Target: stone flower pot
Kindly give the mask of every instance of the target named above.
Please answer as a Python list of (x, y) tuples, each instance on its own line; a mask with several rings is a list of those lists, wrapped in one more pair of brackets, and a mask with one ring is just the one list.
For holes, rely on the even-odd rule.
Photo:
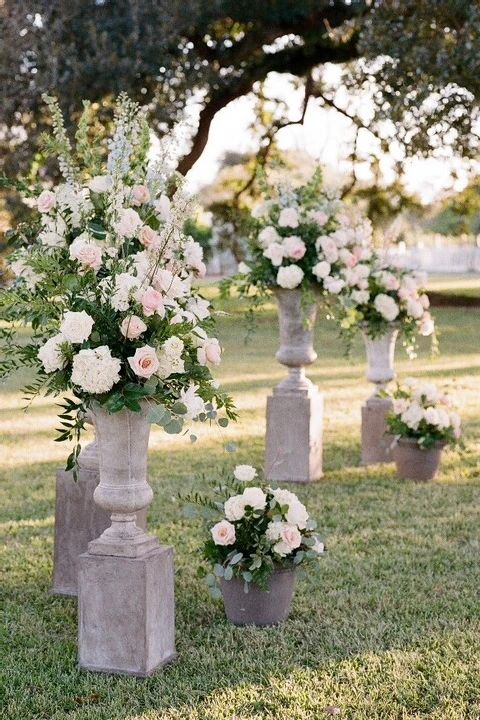
[(268, 590), (263, 590), (251, 582), (247, 594), (244, 590), (244, 580), (239, 578), (233, 578), (228, 581), (220, 579), (226, 615), (228, 620), (235, 625), (242, 626), (246, 625), (265, 626), (273, 625), (282, 622), (288, 617), (294, 589), (295, 569), (278, 569), (273, 572), (268, 581)]
[(437, 441), (431, 448), (423, 449), (419, 448), (416, 438), (400, 438), (397, 443), (392, 452), (394, 460), (396, 464), (396, 473), (398, 478), (405, 479), (427, 481), (434, 478), (438, 469), (443, 448), (445, 443), (441, 441)]

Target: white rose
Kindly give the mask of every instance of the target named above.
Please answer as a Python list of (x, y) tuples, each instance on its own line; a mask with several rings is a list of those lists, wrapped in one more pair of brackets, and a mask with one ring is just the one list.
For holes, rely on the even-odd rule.
[(337, 261), (339, 256), (337, 246), (334, 240), (330, 237), (324, 237), (320, 236), (316, 242), (316, 247), (319, 252), (320, 248), (325, 256), (326, 261), (331, 264)]
[(370, 293), (366, 290), (356, 290), (351, 292), (351, 297), (356, 304), (362, 305), (368, 303), (370, 297)]
[(84, 311), (78, 312), (67, 311), (60, 326), (60, 331), (67, 341), (73, 343), (81, 343), (88, 339), (91, 333), (94, 323), (93, 318)]
[(91, 191), (99, 194), (104, 193), (108, 191), (112, 185), (113, 181), (112, 177), (109, 175), (102, 176), (100, 175), (98, 176), (94, 176), (89, 183), (88, 186)]
[(73, 358), (71, 381), (87, 393), (96, 394), (101, 394), (109, 391), (120, 379), (120, 374), (121, 363), (119, 359), (112, 357), (108, 346), (101, 346), (94, 349), (86, 349), (82, 350)]
[(204, 409), (204, 401), (196, 392), (199, 386), (191, 383), (186, 390), (182, 388), (180, 391), (179, 401), (185, 405), (188, 411), (183, 416), (185, 420), (191, 420), (199, 415)]
[(187, 306), (188, 311), (200, 320), (205, 319), (210, 316), (210, 310), (209, 312), (210, 303), (208, 300), (198, 297), (193, 297), (188, 299)]
[(244, 505), (247, 506), (247, 505), (253, 508), (253, 510), (263, 510), (266, 505), (266, 496), (264, 492), (259, 488), (255, 487), (246, 488), (242, 494)]
[(222, 520), (212, 527), (210, 531), (214, 542), (217, 545), (225, 546), (230, 545), (234, 543), (236, 538), (235, 533), (235, 527), (227, 520)]
[(138, 206), (149, 202), (151, 198), (150, 193), (148, 189), (145, 185), (136, 185), (132, 187), (130, 199), (133, 205)]
[(409, 297), (407, 298), (406, 307), (407, 314), (415, 319), (418, 319), (422, 317), (424, 313), (424, 308), (420, 302)]
[(73, 241), (69, 249), (69, 254), (71, 259), (75, 259), (86, 268), (90, 268), (94, 270), (98, 270), (102, 263), (102, 253), (100, 248), (94, 241), (89, 239), (82, 234)]
[(237, 272), (240, 274), (248, 274), (251, 270), (251, 268), (244, 262), (240, 262), (237, 268)]
[(377, 295), (374, 301), (374, 307), (387, 321), (392, 322), (398, 316), (399, 312), (399, 308), (393, 298), (387, 295), (380, 293), (382, 294)]
[(273, 489), (272, 494), (275, 499), (280, 506), (290, 505), (296, 502), (299, 502), (298, 498), (295, 494), (290, 491), (285, 489), (278, 488), (274, 490)]
[(263, 253), (264, 257), (265, 257), (271, 261), (272, 265), (276, 266), (280, 266), (284, 257), (284, 248), (282, 244), (275, 242), (271, 242), (265, 249)]
[(449, 414), (450, 423), (454, 429), (459, 429), (461, 424), (461, 420), (459, 415), (456, 411), (451, 411), (447, 414)]
[(432, 425), (437, 426), (439, 422), (439, 418), (438, 411), (434, 407), (430, 406), (424, 410), (424, 418), (427, 423)]
[(278, 225), (281, 227), (289, 227), (294, 228), (298, 227), (299, 221), (298, 213), (296, 209), (291, 207), (283, 208), (280, 213), (278, 221)]
[(437, 425), (440, 430), (448, 428), (451, 424), (449, 414), (444, 408), (437, 409), (438, 421)]
[(244, 516), (245, 512), (245, 503), (242, 495), (236, 495), (226, 500), (224, 504), (224, 513), (227, 519), (231, 521), (241, 520)]
[(426, 382), (421, 385), (417, 385), (414, 389), (412, 393), (412, 397), (419, 402), (423, 400), (423, 399), (427, 402), (434, 404), (438, 401), (438, 389), (435, 383), (431, 382)]
[(38, 356), (42, 363), (46, 373), (51, 373), (66, 366), (67, 358), (63, 355), (59, 346), (62, 342), (66, 342), (65, 337), (60, 333), (59, 333), (48, 340), (38, 351)]
[(237, 465), (234, 469), (233, 474), (236, 479), (243, 482), (248, 482), (252, 481), (257, 474), (257, 472), (255, 468), (249, 465)]
[(331, 264), (325, 261), (321, 261), (317, 263), (312, 267), (312, 273), (316, 276), (318, 280), (322, 280), (329, 275), (331, 270)]
[(296, 265), (291, 265), (284, 267), (280, 267), (277, 276), (277, 284), (281, 287), (287, 289), (294, 289), (303, 281), (304, 273), (302, 269)]
[(46, 213), (50, 211), (54, 207), (56, 203), (56, 196), (54, 192), (46, 190), (44, 190), (37, 199), (37, 204), (38, 210), (42, 213)]
[(258, 238), (258, 244), (261, 248), (265, 248), (269, 245), (273, 243), (281, 243), (281, 238), (280, 236), (273, 226), (267, 226), (259, 233)]
[(124, 208), (119, 211), (119, 218), (114, 227), (117, 233), (122, 237), (134, 237), (143, 223), (140, 217), (136, 211), (130, 208)]
[(322, 554), (324, 551), (324, 545), (319, 539), (316, 535), (314, 535), (315, 543), (310, 549), (317, 553), (318, 554)]
[(433, 320), (428, 312), (424, 314), (419, 326), (419, 331), (422, 336), (426, 337), (430, 335), (434, 332), (435, 325)]
[(286, 514), (286, 519), (289, 524), (297, 527), (300, 529), (305, 529), (309, 516), (307, 511), (305, 507), (301, 502), (297, 501), (290, 504), (288, 510)]

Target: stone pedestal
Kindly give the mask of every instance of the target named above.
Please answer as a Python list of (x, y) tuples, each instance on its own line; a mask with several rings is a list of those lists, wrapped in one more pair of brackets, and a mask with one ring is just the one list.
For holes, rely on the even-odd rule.
[(102, 556), (85, 553), (79, 557), (79, 594), (78, 599), (79, 621), (79, 667), (95, 671), (129, 674), (142, 677), (149, 675), (157, 668), (175, 659), (174, 624), (174, 604), (173, 549), (168, 546), (159, 546), (153, 550), (138, 557)]
[(275, 393), (267, 398), (267, 419), (265, 465), (265, 478), (269, 480), (301, 482), (309, 482), (319, 479), (322, 475), (323, 400), (323, 396), (313, 384), (308, 394), (300, 395)]
[(366, 465), (380, 463), (392, 462), (393, 459), (389, 450), (389, 443), (386, 435), (387, 427), (385, 416), (392, 409), (392, 404), (390, 398), (370, 397), (361, 408), (362, 427), (361, 425), (361, 464)]
[(302, 293), (300, 289), (289, 290), (274, 288), (274, 294), (277, 300), (280, 335), (280, 347), (276, 354), (276, 359), (288, 368), (288, 375), (273, 389), (273, 395), (267, 398), (265, 465), (265, 479), (270, 480), (300, 482), (306, 483), (320, 478), (322, 474), (323, 400), (323, 396), (305, 375), (305, 366), (310, 365), (317, 357), (312, 345), (316, 308), (315, 304), (304, 306), (302, 302)]
[[(73, 481), (73, 473), (58, 467), (56, 478), (53, 578), (52, 593), (73, 596), (77, 596), (77, 558), (87, 551), (89, 543), (100, 536), (110, 525), (110, 514), (94, 502), (93, 495), (99, 481), (98, 453), (96, 443), (94, 442), (84, 448), (80, 456), (81, 465), (77, 481)], [(137, 512), (136, 524), (145, 531), (146, 525), (146, 508)]]

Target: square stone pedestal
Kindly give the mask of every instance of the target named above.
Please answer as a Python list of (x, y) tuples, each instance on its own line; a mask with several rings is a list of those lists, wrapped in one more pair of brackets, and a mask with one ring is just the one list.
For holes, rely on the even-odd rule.
[[(93, 499), (93, 493), (99, 481), (99, 471), (91, 469), (79, 469), (77, 482), (73, 480), (73, 473), (58, 467), (56, 478), (55, 519), (54, 534), (54, 560), (52, 593), (77, 596), (77, 558), (83, 553), (87, 552), (89, 542), (99, 537), (111, 524), (110, 514), (98, 506)], [(145, 531), (146, 523), (146, 508), (137, 513), (137, 525)]]
[(79, 559), (78, 629), (79, 667), (89, 670), (143, 676), (150, 675), (156, 668), (176, 659), (174, 636), (174, 585), (173, 552), (171, 546), (160, 546), (142, 556), (136, 558), (82, 554)]
[(361, 465), (392, 462), (394, 460), (388, 450), (389, 443), (386, 434), (387, 429), (386, 418), (386, 414), (391, 410), (392, 406), (391, 400), (388, 398), (373, 397), (368, 399), (361, 409), (362, 424), (361, 429)]
[(307, 394), (285, 394), (275, 393), (267, 398), (265, 468), (265, 476), (266, 480), (287, 481), (305, 483), (319, 479), (322, 475), (323, 425), (323, 395), (313, 385)]

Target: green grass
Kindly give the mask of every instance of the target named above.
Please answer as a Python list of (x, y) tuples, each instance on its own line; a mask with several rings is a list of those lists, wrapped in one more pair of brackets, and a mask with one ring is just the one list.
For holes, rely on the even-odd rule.
[[(198, 473), (212, 474), (220, 465), (243, 463), (262, 465), (266, 396), (285, 371), (273, 358), (279, 342), (273, 305), (260, 315), (259, 329), (249, 345), (244, 345), (240, 302), (231, 299), (224, 307), (231, 314), (219, 317), (219, 335), (226, 350), (218, 374), (240, 409), (241, 421), (222, 431), (200, 427), (197, 444), (153, 430), (148, 473), (156, 495), (149, 509), (149, 530), (175, 548), (177, 661), (146, 680), (78, 671), (76, 657), (76, 602), (51, 595), (55, 469), (67, 456), (69, 447), (52, 441), (56, 418), (52, 401), (38, 400), (26, 415), (21, 412), (20, 378), (12, 379), (3, 391), (1, 416), (2, 528), (5, 532), (3, 559), (6, 652), (3, 659), (6, 718), (10, 720), (52, 719), (111, 720), (313, 720), (329, 717), (327, 708), (339, 707), (338, 717), (356, 720), (472, 720), (480, 718), (479, 502), (480, 478), (480, 312), (474, 309), (436, 310), (442, 354), (436, 361), (428, 358), (425, 344), (419, 359), (409, 362), (398, 344), (396, 366), (399, 375), (419, 375), (449, 385), (459, 402), (467, 451), (446, 451), (436, 480), (425, 484), (396, 480), (393, 465), (360, 468), (360, 406), (371, 390), (364, 378), (364, 353), (360, 343), (355, 346), (355, 364), (345, 360), (332, 323), (319, 322), (314, 333), (318, 359), (308, 373), (325, 394), (324, 477), (319, 482), (296, 490), (318, 522), (329, 549), (316, 576), (298, 579), (290, 619), (281, 626), (263, 629), (231, 627), (225, 620), (221, 602), (209, 599), (207, 588), (193, 575), (198, 562), (199, 526), (184, 517), (176, 495), (194, 487)], [(238, 451), (228, 455), (222, 446), (233, 439)]]

